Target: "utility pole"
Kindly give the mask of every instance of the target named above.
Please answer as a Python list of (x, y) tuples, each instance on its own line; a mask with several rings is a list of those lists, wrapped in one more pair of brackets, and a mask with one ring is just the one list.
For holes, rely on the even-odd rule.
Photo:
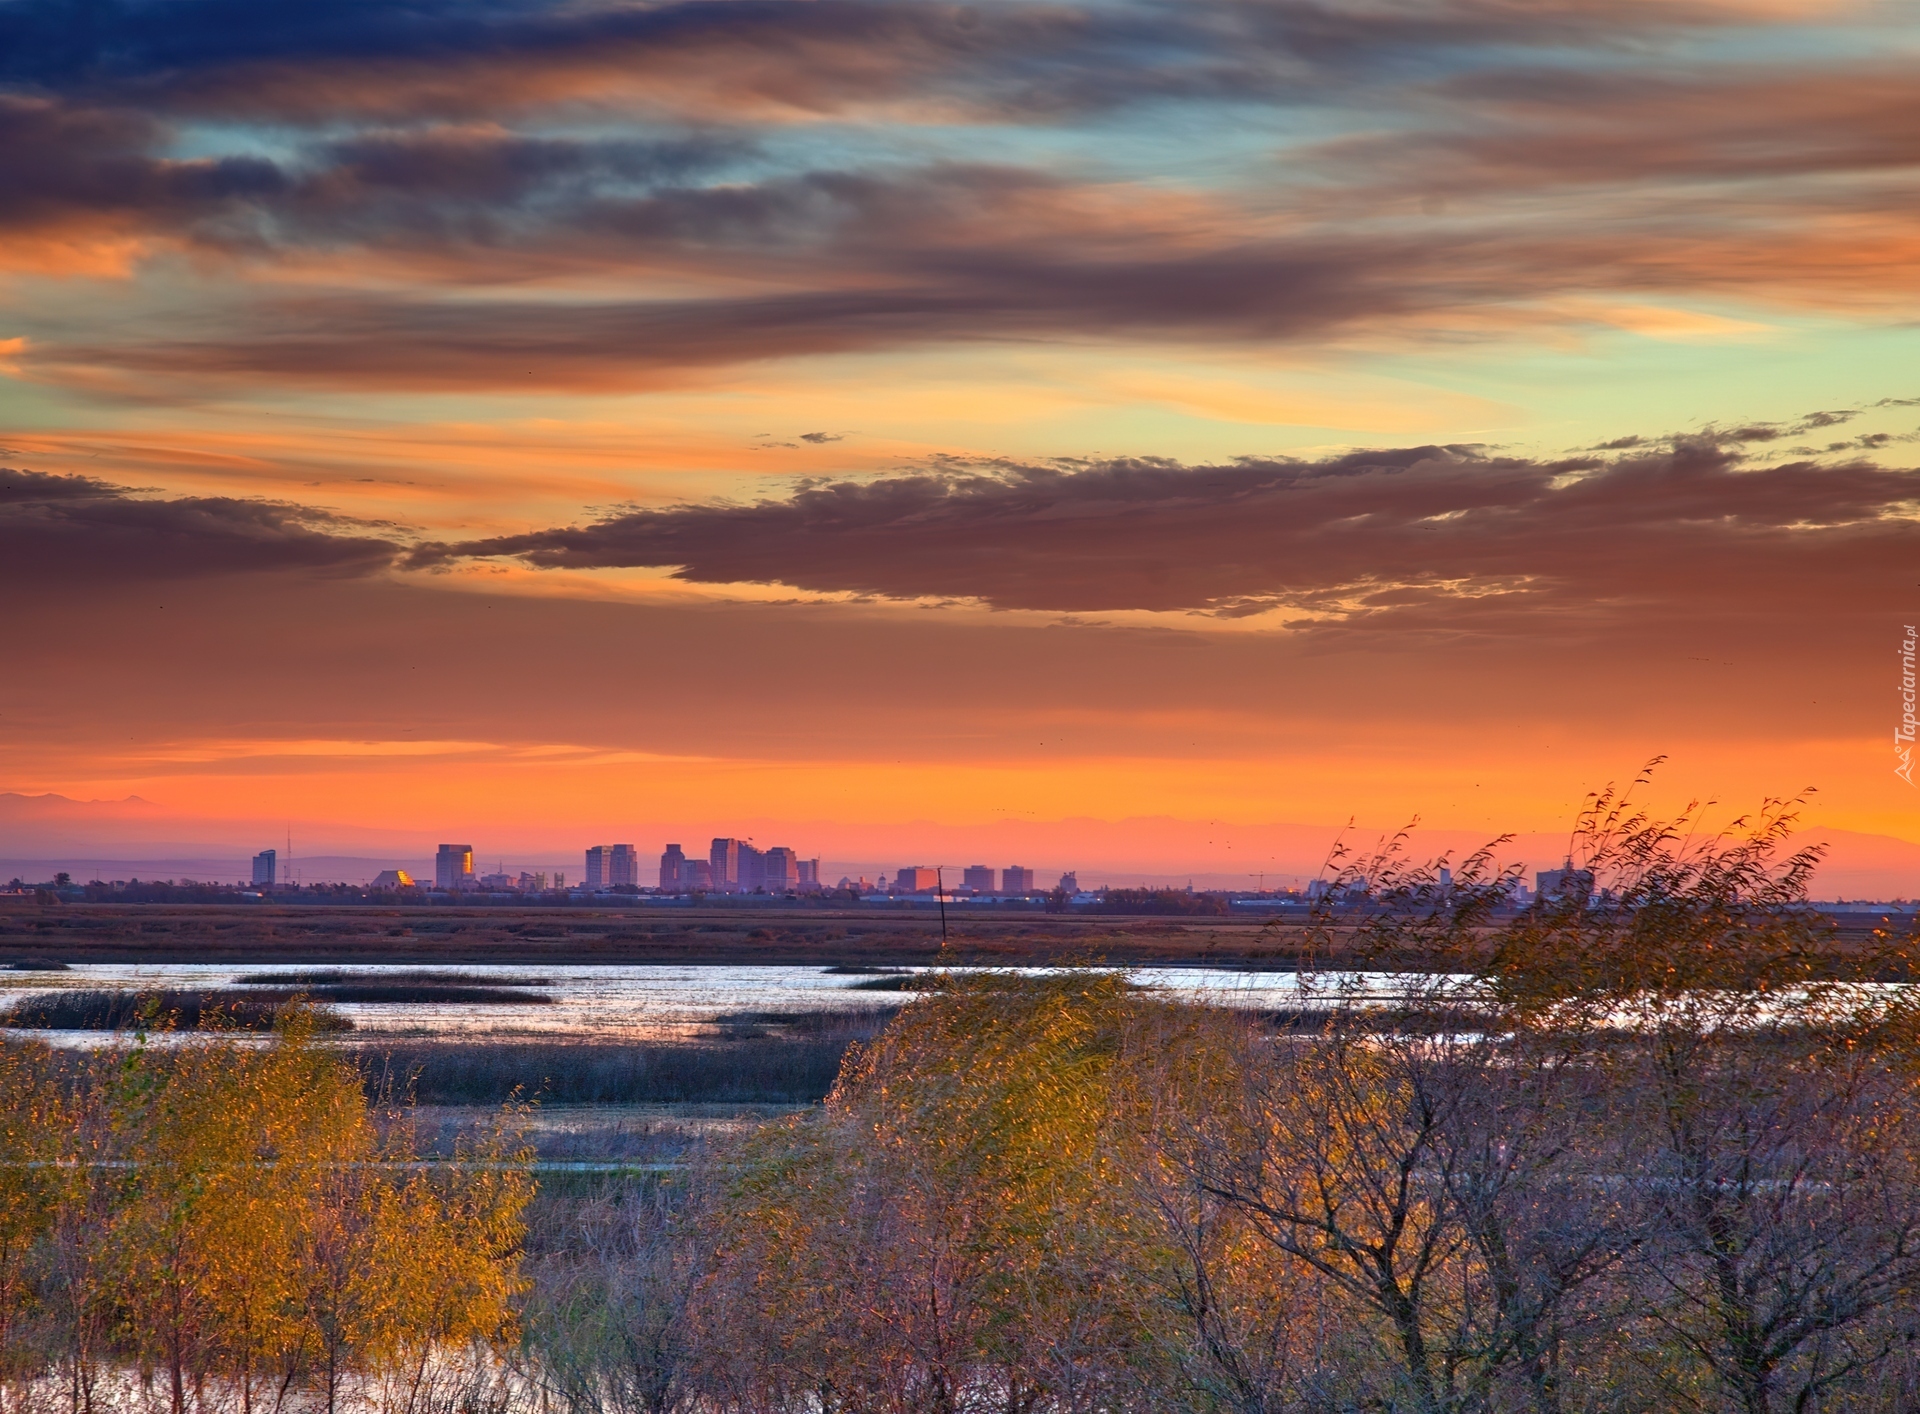
[(948, 929), (946, 909), (944, 894), (943, 867), (936, 865), (936, 878), (937, 882), (936, 891), (939, 905), (942, 933), (942, 952), (946, 949), (948, 941)]

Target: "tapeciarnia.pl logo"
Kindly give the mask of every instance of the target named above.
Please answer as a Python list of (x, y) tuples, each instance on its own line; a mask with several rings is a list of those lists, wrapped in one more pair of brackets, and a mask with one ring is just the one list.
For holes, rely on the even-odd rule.
[(1894, 731), (1894, 749), (1899, 762), (1894, 773), (1912, 787), (1915, 783), (1913, 777), (1913, 751), (1916, 735), (1916, 629), (1914, 625), (1904, 625), (1905, 636), (1900, 648), (1902, 716), (1900, 725)]

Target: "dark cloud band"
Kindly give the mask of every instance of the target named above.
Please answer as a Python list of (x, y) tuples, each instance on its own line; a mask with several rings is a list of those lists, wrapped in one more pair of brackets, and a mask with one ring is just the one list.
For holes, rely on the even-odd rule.
[(364, 575), (388, 566), (400, 547), (371, 527), (313, 509), (279, 502), (206, 497), (146, 499), (96, 480), (0, 468), (0, 581), (15, 588), (104, 587), (144, 581), (173, 581), (246, 573)]
[(1551, 619), (1633, 618), (1682, 606), (1761, 615), (1791, 607), (1811, 578), (1829, 599), (1845, 584), (1893, 583), (1920, 546), (1920, 529), (1904, 509), (1920, 491), (1920, 473), (1871, 463), (1752, 465), (1741, 448), (1770, 429), (1737, 429), (1617, 453), (1545, 460), (1501, 456), (1476, 447), (1418, 447), (1310, 461), (1251, 459), (1205, 467), (1136, 458), (1072, 466), (978, 465), (807, 487), (784, 499), (630, 512), (589, 525), (415, 549), (408, 564), (424, 569), (476, 558), (509, 557), (540, 568), (667, 567), (685, 581), (775, 583), (818, 592), (981, 601), (996, 608), (1085, 612), (1145, 610), (1236, 616), (1275, 610), (1306, 623), (1453, 622), (1490, 627), (1518, 615), (1532, 634)]

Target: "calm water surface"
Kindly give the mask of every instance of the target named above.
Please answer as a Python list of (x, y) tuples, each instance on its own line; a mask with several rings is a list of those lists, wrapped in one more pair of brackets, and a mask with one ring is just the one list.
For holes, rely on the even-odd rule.
[[(0, 1007), (33, 990), (95, 988), (206, 988), (236, 986), (243, 975), (260, 979), (334, 970), (368, 980), (422, 973), (490, 980), (539, 992), (552, 1000), (545, 1004), (331, 1003), (362, 1034), (433, 1036), (550, 1036), (562, 1034), (639, 1039), (684, 1034), (729, 1013), (869, 1007), (903, 999), (901, 994), (860, 990), (855, 984), (867, 979), (806, 966), (666, 965), (485, 965), (432, 967), (404, 964), (329, 967), (213, 964), (78, 964), (61, 973), (0, 973)], [(1176, 996), (1226, 1005), (1282, 1008), (1323, 1002), (1337, 992), (1386, 1001), (1404, 984), (1390, 974), (1247, 972), (1188, 967), (1147, 967), (1129, 970), (1135, 982)], [(1048, 969), (1010, 969), (1032, 976)]]

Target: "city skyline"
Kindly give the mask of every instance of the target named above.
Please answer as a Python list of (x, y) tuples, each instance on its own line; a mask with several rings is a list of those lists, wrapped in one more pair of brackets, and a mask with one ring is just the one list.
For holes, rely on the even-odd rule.
[[(461, 873), (442, 857), (432, 886), (403, 869), (383, 869), (370, 881), (324, 880), (275, 882), (272, 848), (253, 857), (251, 878), (230, 886), (252, 898), (306, 896), (318, 888), (323, 898), (338, 898), (335, 889), (365, 887), (373, 897), (387, 892), (446, 900), (557, 897), (594, 903), (752, 896), (770, 901), (849, 903), (878, 899), (974, 903), (1045, 904), (1046, 908), (1109, 908), (1115, 895), (1134, 895), (1123, 907), (1155, 894), (1230, 896), (1237, 900), (1273, 900), (1275, 907), (1366, 904), (1378, 898), (1359, 878), (1343, 884), (1331, 873), (1246, 887), (1244, 881), (1187, 880), (1183, 890), (1174, 880), (1080, 883), (1077, 870), (1066, 870), (1052, 886), (1038, 885), (1035, 870), (1016, 865), (997, 871), (983, 865), (965, 866), (961, 885), (946, 885), (943, 867), (911, 866), (825, 885), (817, 882), (819, 860), (800, 887), (780, 888), (776, 880), (713, 886), (710, 861), (677, 861), (698, 870), (668, 872), (675, 845), (668, 844), (656, 886), (638, 885), (607, 868), (614, 851), (625, 851), (626, 867), (635, 861), (632, 846), (594, 846), (587, 850), (587, 878), (570, 889), (565, 872)], [(1571, 899), (1610, 896), (1592, 869), (1577, 867), (1570, 854), (1559, 866), (1528, 872), (1516, 864), (1500, 871), (1499, 887), (1508, 906), (1554, 905)], [(153, 885), (221, 891), (230, 887), (217, 878), (83, 880), (62, 871), (50, 880), (13, 879), (0, 892), (37, 893), (48, 889), (96, 900), (103, 885), (115, 891)], [(1835, 908), (1837, 917), (1860, 916), (1891, 906), (1895, 913), (1920, 910), (1920, 897), (1901, 892), (1890, 899), (1808, 896), (1812, 906)], [(1426, 884), (1444, 898), (1456, 887), (1452, 868), (1436, 863)], [(737, 841), (715, 840), (716, 847)]]
[[(1107, 821), (1082, 818), (1031, 824), (1011, 821), (982, 829), (925, 821), (870, 825), (815, 820), (794, 826), (762, 819), (718, 825), (714, 837), (804, 840), (829, 884), (844, 874), (874, 878), (922, 862), (947, 866), (950, 883), (979, 861), (1028, 861), (1044, 882), (1071, 868), (1118, 886), (1237, 888), (1277, 883), (1299, 888), (1325, 870), (1332, 849), (1370, 850), (1409, 821), (1247, 825), (1154, 819)], [(176, 833), (176, 823), (161, 811), (25, 802), (0, 792), (0, 877), (66, 871), (80, 877), (247, 877), (263, 836), (272, 840), (279, 877), (365, 882), (383, 870), (402, 866), (430, 883), (435, 877), (435, 838), (390, 831), (331, 832), (315, 822), (283, 822), (264, 830), (243, 821), (217, 822), (203, 833)], [(540, 872), (582, 882), (584, 850), (600, 840), (696, 839), (691, 828), (632, 820), (622, 825), (552, 831), (472, 835), (475, 874)], [(1920, 847), (1892, 837), (1857, 834), (1813, 825), (1799, 838), (1832, 846), (1813, 881), (1822, 897), (1896, 898), (1920, 892)], [(1494, 854), (1529, 874), (1561, 864), (1571, 842), (1563, 829), (1519, 834)], [(1421, 822), (1409, 835), (1409, 848), (1425, 857), (1446, 853), (1456, 860), (1492, 842), (1494, 836), (1470, 829), (1446, 829)], [(651, 845), (636, 844), (643, 883), (656, 867)], [(1706, 810), (1707, 820), (1724, 823), (1737, 812), (1717, 805)], [(692, 852), (698, 857), (709, 835), (702, 830)]]

